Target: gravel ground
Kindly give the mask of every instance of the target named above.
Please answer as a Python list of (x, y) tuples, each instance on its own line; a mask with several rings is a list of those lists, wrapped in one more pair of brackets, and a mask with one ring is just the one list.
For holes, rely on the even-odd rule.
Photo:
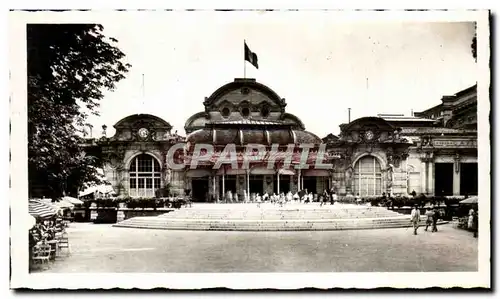
[(85, 223), (73, 223), (68, 230), (72, 254), (57, 259), (45, 272), (53, 273), (132, 272), (161, 273), (198, 272), (389, 272), (452, 271), (477, 271), (478, 242), (470, 233), (455, 229), (448, 225), (439, 226), (440, 231), (436, 233), (426, 232), (421, 228), (417, 236), (413, 235), (410, 228), (339, 231), (291, 232), (231, 232), (209, 231), (176, 231), (118, 228), (110, 226)]

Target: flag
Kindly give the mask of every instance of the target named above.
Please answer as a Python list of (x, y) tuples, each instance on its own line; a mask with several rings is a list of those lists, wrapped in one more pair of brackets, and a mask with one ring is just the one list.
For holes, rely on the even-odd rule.
[(254, 67), (258, 69), (258, 59), (257, 54), (251, 51), (247, 45), (245, 41), (244, 43), (245, 53), (245, 60), (251, 63)]

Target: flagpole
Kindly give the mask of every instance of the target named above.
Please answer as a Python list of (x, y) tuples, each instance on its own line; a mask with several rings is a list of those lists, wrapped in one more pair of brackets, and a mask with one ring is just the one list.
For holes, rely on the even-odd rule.
[(244, 61), (243, 59), (244, 63), (244, 79), (246, 79), (246, 55), (245, 57), (246, 53), (245, 47), (246, 45), (246, 41), (244, 38)]

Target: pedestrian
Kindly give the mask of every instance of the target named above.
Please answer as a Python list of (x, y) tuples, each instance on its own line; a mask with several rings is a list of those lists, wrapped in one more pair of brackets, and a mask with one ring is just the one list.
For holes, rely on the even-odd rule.
[(472, 230), (473, 226), (474, 210), (472, 207), (469, 211), (468, 216), (468, 223), (467, 228), (470, 230)]
[(321, 206), (327, 202), (329, 195), (328, 197), (328, 193), (326, 189), (325, 189), (322, 196), (320, 198), (320, 206)]
[(361, 205), (362, 204), (362, 200), (359, 193), (357, 193), (356, 198), (355, 196), (356, 202), (357, 205)]
[(307, 195), (307, 189), (303, 189), (299, 191), (298, 194), (301, 201), (304, 200), (304, 196)]
[(259, 193), (257, 193), (256, 197), (257, 207), (260, 207), (260, 205), (262, 201), (262, 199)]
[(437, 228), (437, 222), (440, 215), (439, 211), (435, 208), (434, 209), (434, 213), (432, 219), (432, 232), (436, 232), (438, 231)]
[(433, 220), (434, 212), (430, 209), (432, 208), (428, 207), (425, 214), (427, 216), (426, 223), (425, 231), (427, 231), (429, 226), (431, 226), (433, 222)]
[(419, 225), (420, 219), (420, 212), (417, 205), (414, 205), (414, 206), (411, 212), (411, 218), (410, 220), (413, 226), (414, 231), (414, 235), (417, 235), (417, 230)]
[(478, 234), (478, 214), (475, 210), (473, 217), (473, 227), (472, 225), (473, 234), (474, 238), (477, 238)]
[(263, 198), (262, 196), (262, 200), (263, 202), (267, 202), (269, 199), (269, 194), (268, 193), (264, 193)]
[(331, 198), (332, 198), (331, 201), (332, 204), (336, 204), (338, 200), (338, 198), (336, 192), (333, 192)]

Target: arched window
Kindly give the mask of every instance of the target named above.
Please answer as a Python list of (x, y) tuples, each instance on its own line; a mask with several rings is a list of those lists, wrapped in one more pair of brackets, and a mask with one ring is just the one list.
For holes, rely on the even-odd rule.
[(381, 168), (380, 164), (376, 158), (372, 156), (365, 156), (360, 158), (355, 165), (354, 170), (353, 185), (354, 195), (358, 194), (361, 196), (376, 196), (381, 195), (382, 191), (382, 177)]
[(161, 187), (161, 174), (160, 165), (156, 159), (151, 156), (147, 154), (141, 154), (133, 159), (130, 165), (129, 172), (129, 180), (130, 184), (129, 195), (132, 197), (155, 197), (155, 191)]

